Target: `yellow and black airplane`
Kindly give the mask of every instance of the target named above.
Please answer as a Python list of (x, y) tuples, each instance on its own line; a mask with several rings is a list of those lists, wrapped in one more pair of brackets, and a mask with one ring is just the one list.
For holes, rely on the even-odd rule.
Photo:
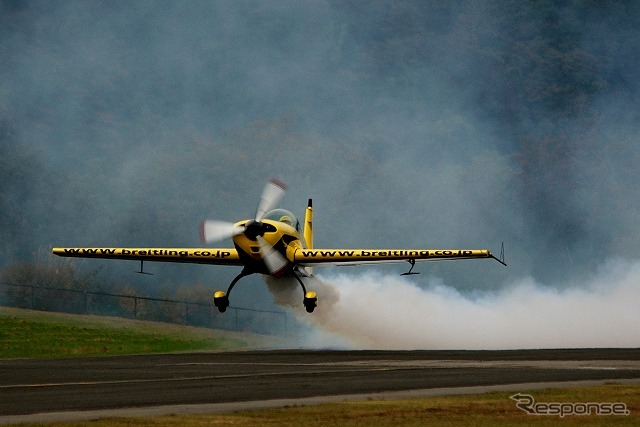
[(53, 248), (53, 253), (60, 256), (73, 257), (136, 260), (141, 262), (140, 273), (144, 274), (143, 261), (175, 262), (243, 266), (241, 273), (233, 279), (226, 292), (220, 291), (214, 293), (214, 304), (223, 313), (229, 305), (229, 296), (233, 287), (243, 277), (256, 273), (279, 277), (294, 277), (301, 286), (304, 294), (303, 304), (310, 314), (317, 305), (317, 294), (307, 290), (302, 279), (312, 275), (312, 267), (320, 265), (351, 265), (375, 263), (409, 262), (410, 270), (402, 275), (419, 274), (412, 270), (417, 261), (492, 258), (504, 265), (504, 245), (499, 259), (487, 249), (324, 249), (314, 248), (312, 227), (313, 219), (312, 203), (310, 198), (305, 214), (302, 235), (299, 223), (291, 212), (283, 209), (274, 209), (286, 191), (286, 185), (272, 178), (265, 187), (254, 218), (234, 223), (212, 220), (202, 222), (200, 228), (202, 244), (210, 243), (229, 238), (233, 240), (235, 248)]

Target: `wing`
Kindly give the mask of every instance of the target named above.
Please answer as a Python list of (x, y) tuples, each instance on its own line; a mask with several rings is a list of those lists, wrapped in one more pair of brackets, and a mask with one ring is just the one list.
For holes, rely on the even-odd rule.
[(330, 265), (352, 265), (372, 263), (390, 263), (406, 261), (412, 262), (423, 261), (456, 260), (490, 258), (495, 259), (505, 265), (503, 261), (495, 257), (488, 249), (454, 249), (448, 250), (430, 249), (319, 249), (300, 249), (295, 252), (294, 261), (305, 266)]
[(97, 258), (151, 261), (207, 264), (224, 265), (243, 265), (239, 257), (237, 250), (229, 248), (53, 248), (52, 251), (55, 255), (66, 257)]

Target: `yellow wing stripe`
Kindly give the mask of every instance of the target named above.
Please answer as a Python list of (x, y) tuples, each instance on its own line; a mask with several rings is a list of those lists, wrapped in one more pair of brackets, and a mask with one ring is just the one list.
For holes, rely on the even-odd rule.
[(410, 249), (373, 249), (369, 250), (357, 249), (300, 249), (295, 252), (295, 262), (312, 264), (353, 263), (392, 262), (408, 260), (420, 261), (425, 260), (467, 259), (478, 258), (491, 258), (493, 257), (489, 250), (483, 249)]
[(141, 260), (171, 262), (181, 262), (211, 264), (218, 264), (241, 265), (240, 259), (237, 250), (229, 248), (53, 248), (52, 251), (55, 255), (67, 257), (100, 258)]

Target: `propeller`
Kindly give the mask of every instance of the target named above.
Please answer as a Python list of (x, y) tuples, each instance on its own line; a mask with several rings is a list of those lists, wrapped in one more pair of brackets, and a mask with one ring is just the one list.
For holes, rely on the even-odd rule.
[(286, 192), (287, 186), (279, 180), (271, 179), (265, 186), (262, 193), (261, 198), (257, 206), (255, 217), (242, 226), (237, 226), (233, 223), (224, 221), (214, 220), (207, 220), (202, 222), (200, 226), (200, 235), (202, 243), (211, 243), (230, 238), (243, 233), (247, 238), (258, 242), (262, 258), (267, 268), (272, 274), (280, 271), (288, 264), (288, 260), (280, 253), (276, 250), (262, 237), (265, 231), (265, 226), (261, 221), (267, 213), (273, 209), (280, 201)]
[(279, 252), (272, 246), (267, 242), (261, 236), (257, 236), (257, 240), (259, 244), (260, 248), (260, 253), (265, 264), (268, 270), (271, 274), (275, 274), (280, 272), (284, 268), (288, 265), (288, 260)]
[(258, 204), (255, 216), (255, 221), (259, 222), (264, 216), (268, 212), (276, 206), (282, 198), (288, 187), (280, 181), (272, 178), (265, 186), (259, 204)]
[(245, 231), (243, 227), (237, 226), (233, 223), (224, 221), (214, 220), (206, 220), (201, 223), (200, 230), (201, 243), (210, 243), (230, 238)]

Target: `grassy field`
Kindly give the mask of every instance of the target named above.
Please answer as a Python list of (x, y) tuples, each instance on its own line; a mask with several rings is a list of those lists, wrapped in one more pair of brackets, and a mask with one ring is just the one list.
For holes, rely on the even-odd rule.
[(114, 318), (54, 313), (0, 307), (0, 358), (51, 358), (118, 355), (184, 351), (236, 349), (259, 346), (261, 341), (267, 341), (264, 337), (170, 324)]
[(508, 397), (515, 393), (505, 392), (466, 396), (433, 397), (420, 399), (383, 401), (345, 402), (313, 406), (237, 412), (232, 414), (185, 416), (178, 415), (150, 418), (115, 418), (69, 423), (41, 424), (29, 424), (35, 426), (88, 426), (95, 427), (112, 426), (116, 427), (133, 426), (200, 426), (211, 425), (262, 426), (266, 425), (289, 426), (411, 426), (435, 425), (442, 426), (583, 426), (640, 426), (640, 385), (617, 385), (612, 384), (597, 387), (520, 391), (533, 396), (537, 402), (585, 403), (590, 402), (623, 402), (631, 414), (619, 416), (610, 415), (606, 416), (599, 415), (542, 416), (530, 415), (516, 408), (514, 401)]

